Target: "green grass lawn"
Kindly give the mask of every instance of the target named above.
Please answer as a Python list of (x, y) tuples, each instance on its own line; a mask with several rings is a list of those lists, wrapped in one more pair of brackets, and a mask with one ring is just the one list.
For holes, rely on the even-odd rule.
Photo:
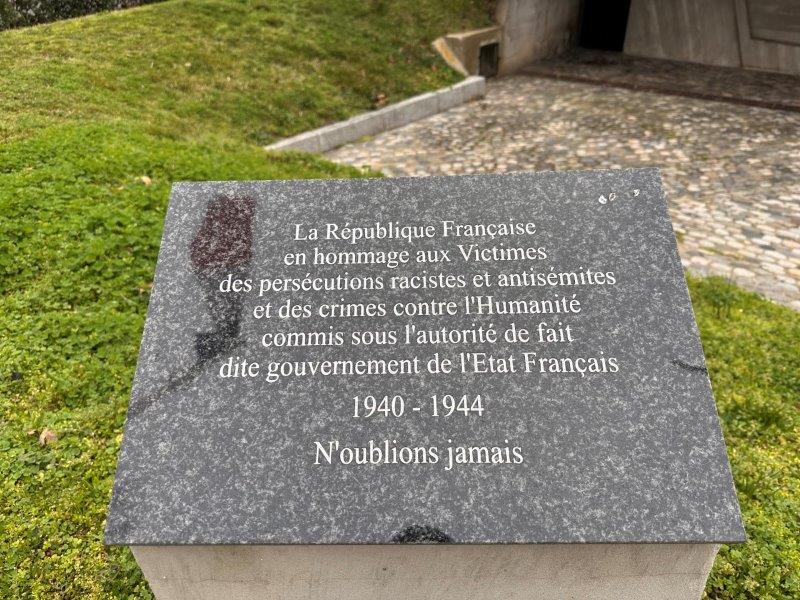
[[(458, 80), (430, 51), (429, 42), (440, 34), (487, 23), (483, 0), (300, 0), (292, 2), (213, 0), (175, 1), (0, 34), (0, 408), (0, 598), (78, 599), (151, 597), (128, 550), (102, 546), (102, 531), (170, 184), (176, 180), (293, 178), (359, 175), (356, 171), (301, 154), (265, 154), (259, 145), (372, 108), (378, 93), (393, 101)], [(711, 279), (690, 282), (750, 540), (747, 545), (723, 549), (708, 585), (711, 598), (800, 598), (800, 549), (797, 538), (800, 490), (800, 315)], [(36, 442), (45, 427), (57, 432), (58, 440), (43, 447)]]
[(372, 108), (378, 94), (385, 94), (389, 103), (457, 81), (462, 77), (446, 67), (430, 48), (430, 42), (442, 33), (487, 24), (488, 12), (482, 0), (296, 0), (281, 2), (270, 0), (174, 0), (169, 2), (2, 33), (0, 37), (0, 142), (31, 135), (36, 129), (62, 123), (130, 121), (150, 133), (170, 138), (221, 138), (263, 144)]

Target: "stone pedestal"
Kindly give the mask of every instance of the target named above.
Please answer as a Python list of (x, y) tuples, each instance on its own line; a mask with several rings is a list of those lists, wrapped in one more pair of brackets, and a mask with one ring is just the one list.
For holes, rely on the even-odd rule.
[(185, 183), (173, 188), (107, 524), (106, 543), (131, 546), (159, 600), (338, 599), (699, 599), (717, 544), (742, 542), (745, 536), (702, 351), (657, 169), (366, 180)]
[(158, 600), (302, 600), (311, 599), (340, 600), (540, 600), (560, 599), (647, 600), (699, 600), (718, 547), (713, 544), (543, 544), (539, 545), (355, 545), (206, 546), (139, 546), (131, 547)]

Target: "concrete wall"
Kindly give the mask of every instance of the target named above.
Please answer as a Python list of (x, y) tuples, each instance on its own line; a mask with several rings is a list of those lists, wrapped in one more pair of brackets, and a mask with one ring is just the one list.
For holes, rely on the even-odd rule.
[(627, 54), (733, 67), (741, 66), (738, 45), (738, 35), (736, 17), (733, 0), (632, 0), (630, 10), (624, 50)]
[(578, 33), (580, 13), (580, 0), (497, 0), (496, 21), (503, 29), (503, 34), (499, 67), (499, 74), (505, 74), (516, 70), (534, 60), (554, 55), (575, 45)]
[(718, 546), (707, 544), (563, 544), (559, 545), (505, 545), (279, 546), (136, 546), (131, 548), (158, 600), (264, 600), (268, 598), (291, 600), (550, 600), (566, 599), (619, 600), (699, 600)]
[(734, 0), (739, 24), (739, 37), (742, 67), (800, 74), (800, 0)]
[[(676, 60), (731, 67), (740, 67), (800, 74), (800, 2), (796, 0), (632, 0), (625, 43), (625, 52), (632, 55)], [(799, 44), (789, 43), (796, 38)]]

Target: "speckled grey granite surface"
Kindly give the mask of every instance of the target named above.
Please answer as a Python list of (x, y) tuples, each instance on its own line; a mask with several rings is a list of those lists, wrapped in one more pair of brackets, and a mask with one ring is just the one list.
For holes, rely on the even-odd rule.
[[(398, 179), (175, 184), (170, 203), (108, 517), (106, 540), (109, 544), (385, 543), (424, 540), (462, 543), (741, 542), (744, 533), (698, 335), (656, 169), (637, 170)], [(407, 317), (323, 319), (315, 316), (291, 322), (253, 318), (254, 306), (268, 302), (318, 305), (323, 302), (459, 301), (466, 295), (490, 292), (472, 289), (354, 291), (228, 294), (218, 292), (219, 280), (229, 273), (258, 283), (262, 278), (349, 275), (389, 276), (416, 273), (547, 272), (613, 271), (616, 285), (539, 286), (490, 291), (498, 299), (536, 300), (576, 294), (583, 309), (577, 314), (420, 317), (412, 320), (419, 328), (493, 326), (502, 333), (512, 322), (534, 330), (540, 321), (570, 325), (577, 340), (570, 343), (487, 344), (437, 346), (263, 348), (262, 334), (276, 331), (399, 330), (411, 321)], [(539, 357), (616, 357), (618, 373), (524, 373), (468, 373), (401, 375), (287, 377), (270, 384), (264, 376), (268, 362), (421, 357), (422, 365), (435, 351), (446, 357), (468, 350), (501, 356), (535, 351)], [(373, 241), (356, 247), (341, 241), (300, 242), (292, 240), (293, 224), (372, 224), (377, 221), (438, 225), (446, 218), (461, 223), (536, 222), (535, 236), (497, 239), (426, 239), (414, 243)], [(286, 252), (308, 250), (315, 245), (324, 251), (450, 248), (451, 263), (426, 266), (288, 267), (281, 262)], [(441, 460), (434, 464), (315, 464), (315, 440), (326, 446), (334, 440), (350, 448), (396, 440), (396, 446), (436, 447)], [(458, 257), (457, 243), (545, 247), (546, 260), (466, 263)], [(448, 465), (449, 446), (520, 447), (523, 463)], [(407, 407), (403, 417), (353, 418), (353, 395), (403, 394)], [(432, 417), (429, 397), (444, 394), (482, 394), (485, 414)], [(259, 377), (220, 379), (220, 363), (231, 355), (261, 363)]]

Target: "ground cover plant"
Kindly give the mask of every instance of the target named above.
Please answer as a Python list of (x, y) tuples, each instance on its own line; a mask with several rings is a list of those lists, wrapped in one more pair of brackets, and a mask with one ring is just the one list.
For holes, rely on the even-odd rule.
[[(355, 176), (361, 173), (310, 156), (266, 154), (259, 145), (457, 80), (431, 52), (428, 42), (443, 33), (486, 24), (485, 4), (466, 0), (300, 0), (291, 3), (223, 0), (171, 0), (145, 7), (0, 33), (0, 570), (0, 597), (56, 599), (152, 598), (128, 550), (102, 546), (102, 531), (170, 184), (177, 180)], [(722, 549), (706, 591), (710, 598), (800, 598), (798, 542), (800, 482), (799, 413), (800, 315), (713, 279), (689, 281), (750, 539), (745, 546)]]
[(698, 323), (748, 537), (747, 544), (721, 548), (706, 588), (706, 597), (716, 599), (749, 599), (772, 600), (800, 598), (800, 431), (800, 313), (771, 303), (754, 294), (741, 291), (720, 278), (701, 279), (689, 278), (690, 290)]
[(3, 293), (0, 303), (0, 501), (0, 598), (147, 598), (151, 597), (128, 551), (102, 548), (102, 530), (129, 389), (150, 288), (170, 182), (176, 179), (263, 178), (350, 176), (355, 173), (315, 159), (290, 158), (266, 160), (261, 149), (240, 144), (216, 145), (167, 140), (122, 127), (105, 125), (55, 127), (32, 139), (0, 145), (0, 270)]

